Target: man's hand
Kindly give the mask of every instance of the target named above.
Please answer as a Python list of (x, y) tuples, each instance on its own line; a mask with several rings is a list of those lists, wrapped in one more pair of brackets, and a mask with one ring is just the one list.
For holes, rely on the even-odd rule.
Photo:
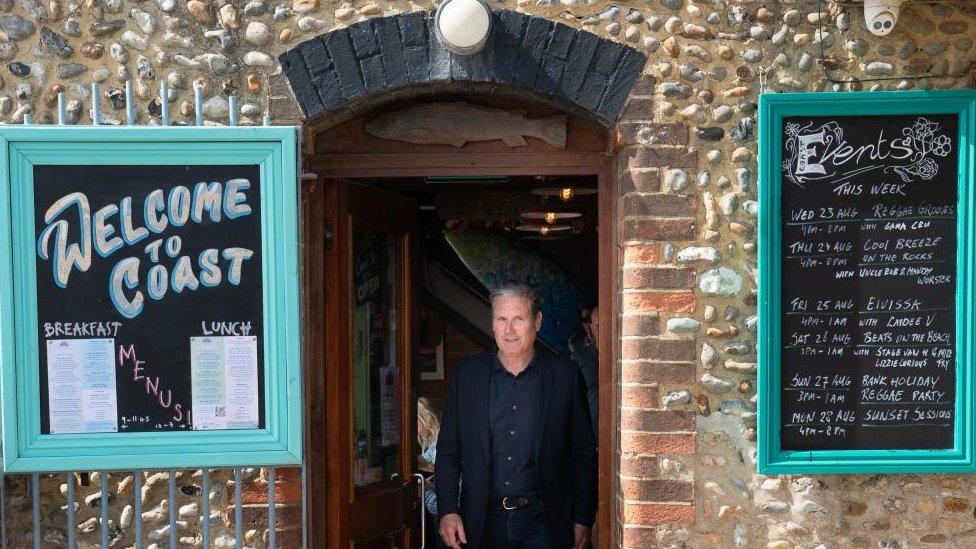
[[(574, 542), (573, 549), (586, 549), (589, 543), (590, 528), (579, 524), (573, 524), (574, 536)], [(443, 531), (443, 525), (442, 527), (442, 533)]]
[(465, 531), (462, 522), (461, 516), (455, 512), (441, 517), (440, 522), (439, 533), (445, 544), (453, 549), (461, 549), (461, 545), (467, 543)]

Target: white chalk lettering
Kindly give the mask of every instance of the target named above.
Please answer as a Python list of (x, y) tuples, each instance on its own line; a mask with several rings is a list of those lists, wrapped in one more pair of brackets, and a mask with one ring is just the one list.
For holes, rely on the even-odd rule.
[[(48, 245), (51, 234), (56, 232), (55, 243), (55, 253), (52, 262), (55, 283), (62, 288), (66, 288), (72, 268), (84, 273), (90, 268), (92, 257), (91, 222), (90, 208), (87, 196), (82, 193), (76, 192), (59, 199), (46, 211), (44, 219), (48, 225), (41, 233), (38, 244), (38, 255), (46, 261), (50, 258)], [(78, 211), (80, 242), (68, 245), (69, 221), (62, 219), (52, 221), (71, 207), (76, 207)]]
[(824, 130), (820, 132), (797, 136), (797, 140), (799, 144), (797, 162), (796, 174), (807, 174), (811, 173), (820, 174), (825, 174), (826, 170), (822, 164), (812, 161), (816, 151), (815, 144), (825, 144), (825, 135)]
[(91, 322), (45, 322), (42, 326), (45, 338), (67, 338), (71, 337), (90, 338), (113, 338), (118, 337), (122, 324), (121, 322), (102, 322), (95, 321)]
[(234, 219), (244, 216), (251, 214), (251, 208), (246, 202), (246, 197), (243, 191), (250, 189), (250, 182), (246, 179), (239, 178), (230, 180), (226, 184), (224, 199), (224, 206), (225, 214), (228, 219)]
[(205, 182), (196, 183), (194, 190), (193, 208), (192, 219), (197, 223), (203, 223), (203, 212), (207, 211), (212, 222), (221, 222), (221, 206), (222, 184), (218, 182), (207, 183)]
[[(37, 254), (43, 260), (51, 262), (54, 282), (59, 288), (67, 288), (71, 272), (88, 272), (94, 256), (108, 258), (126, 247), (140, 243), (152, 234), (160, 235), (171, 227), (182, 227), (188, 223), (203, 224), (237, 219), (252, 214), (246, 191), (252, 187), (247, 178), (236, 178), (223, 182), (200, 182), (191, 187), (180, 185), (168, 189), (154, 189), (143, 199), (141, 225), (135, 215), (132, 196), (123, 197), (119, 202), (104, 205), (94, 212), (87, 196), (81, 192), (73, 192), (58, 199), (47, 209), (37, 243)], [(177, 235), (155, 239), (141, 249), (150, 261), (145, 267), (138, 257), (128, 257), (120, 260), (111, 270), (108, 283), (109, 296), (117, 311), (125, 318), (135, 318), (143, 311), (147, 297), (155, 302), (164, 299), (171, 288), (174, 294), (217, 286), (225, 281), (236, 286), (242, 285), (245, 262), (253, 257), (254, 250), (237, 246), (204, 249), (194, 260), (191, 255), (181, 255), (182, 239)], [(162, 251), (176, 262), (164, 266)]]

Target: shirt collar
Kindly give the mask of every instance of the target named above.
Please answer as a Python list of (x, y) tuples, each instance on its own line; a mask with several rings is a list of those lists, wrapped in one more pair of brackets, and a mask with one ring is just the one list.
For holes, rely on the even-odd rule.
[[(491, 373), (495, 373), (499, 371), (503, 371), (507, 372), (501, 362), (496, 351), (493, 355), (493, 362), (491, 370)], [(519, 375), (522, 375), (532, 370), (536, 364), (539, 353), (537, 349), (534, 349), (533, 355), (526, 367)]]

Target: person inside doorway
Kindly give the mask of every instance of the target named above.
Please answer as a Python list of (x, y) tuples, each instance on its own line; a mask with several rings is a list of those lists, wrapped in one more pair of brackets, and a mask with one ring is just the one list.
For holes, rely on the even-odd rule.
[(438, 513), (437, 509), (436, 494), (433, 488), (433, 480), (432, 475), (436, 459), (436, 446), (440, 429), (440, 422), (429, 399), (420, 396), (417, 400), (417, 439), (421, 452), (418, 459), (418, 466), (420, 473), (424, 475), (426, 488), (422, 495), (424, 507), (426, 511), (424, 520), (428, 523), (428, 530), (433, 531), (434, 523)]
[(419, 466), (422, 471), (432, 472), (436, 459), (436, 446), (440, 430), (440, 422), (431, 404), (430, 400), (425, 397), (418, 397), (417, 404), (418, 429), (417, 438), (421, 453), (419, 457)]
[(598, 350), (599, 330), (599, 308), (597, 304), (588, 313), (584, 310), (583, 332), (579, 338), (570, 339), (571, 358), (577, 364), (586, 383), (587, 397), (594, 437), (598, 436), (599, 354)]
[(588, 543), (596, 508), (595, 483), (595, 446), (586, 394), (586, 384), (576, 364), (535, 346), (542, 319), (537, 293), (527, 285), (511, 281), (491, 292), (492, 328), (497, 350), (472, 357), (459, 364), (448, 389), (436, 451), (435, 482), (440, 523), (439, 534), (446, 545), (453, 548), (530, 549), (570, 548), (583, 549)]

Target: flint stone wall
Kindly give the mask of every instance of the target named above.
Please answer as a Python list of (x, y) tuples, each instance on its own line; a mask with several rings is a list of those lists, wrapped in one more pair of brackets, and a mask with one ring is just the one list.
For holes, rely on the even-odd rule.
[[(894, 33), (881, 39), (866, 32), (860, 6), (829, 1), (657, 0), (618, 2), (571, 0), (516, 0), (490, 5), (581, 30), (635, 48), (647, 61), (613, 128), (617, 169), (618, 303), (620, 409), (612, 420), (618, 433), (615, 530), (623, 547), (899, 548), (976, 545), (973, 476), (950, 475), (798, 476), (765, 477), (755, 473), (755, 345), (756, 103), (761, 81), (769, 92), (871, 90), (972, 87), (975, 56), (976, 6), (969, 2), (906, 3)], [(372, 19), (435, 9), (434, 3), (401, 1), (325, 2), (318, 0), (107, 0), (79, 1), (0, 0), (0, 122), (20, 123), (29, 112), (36, 123), (55, 123), (57, 91), (67, 93), (69, 124), (89, 122), (91, 80), (102, 82), (104, 121), (115, 124), (124, 118), (124, 80), (133, 79), (140, 125), (160, 123), (159, 81), (169, 82), (173, 123), (193, 123), (193, 85), (204, 88), (203, 116), (210, 125), (227, 122), (229, 93), (238, 96), (241, 124), (256, 124), (269, 111), (276, 123), (300, 123), (303, 117), (278, 58), (307, 40)], [(31, 546), (30, 494), (25, 476), (7, 475), (5, 510), (11, 548)], [(65, 546), (64, 476), (42, 476), (42, 533), (45, 547)], [(150, 471), (143, 499), (145, 541), (166, 547), (167, 481)], [(199, 475), (191, 470), (179, 472), (180, 546), (199, 546)], [(113, 548), (132, 544), (131, 480), (112, 474), (110, 514)], [(261, 470), (247, 470), (247, 547), (263, 547), (268, 533), (262, 495), (267, 487)], [(297, 473), (279, 473), (279, 547), (298, 547)], [(215, 547), (232, 546), (233, 528), (227, 505), (233, 489), (228, 471), (216, 471), (211, 495)], [(98, 507), (85, 501), (99, 489), (96, 478), (86, 486), (76, 477), (78, 546), (98, 546)]]

